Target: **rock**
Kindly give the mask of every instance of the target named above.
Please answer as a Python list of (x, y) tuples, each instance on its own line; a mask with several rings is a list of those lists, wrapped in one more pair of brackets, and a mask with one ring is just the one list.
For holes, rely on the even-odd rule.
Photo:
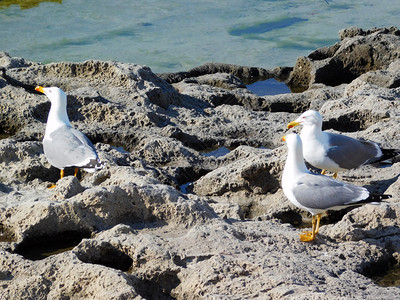
[(31, 262), (18, 255), (9, 253), (5, 251), (1, 251), (0, 264), (1, 268), (10, 270), (12, 275), (7, 279), (2, 281), (2, 296), (6, 299), (29, 299), (48, 298), (59, 299), (69, 297), (73, 297), (82, 299), (86, 298), (105, 299), (143, 299), (135, 290), (132, 285), (134, 280), (122, 272), (107, 267), (87, 264), (82, 262), (71, 252), (65, 253), (61, 255), (53, 256), (48, 259)]
[(301, 112), (310, 108), (319, 109), (323, 100), (341, 97), (344, 87), (334, 89), (329, 87), (316, 88), (301, 94), (285, 94), (260, 97), (243, 88), (239, 82), (232, 84), (232, 77), (227, 74), (216, 73), (218, 74), (206, 75), (185, 79), (180, 82), (173, 85), (180, 93), (196, 99), (201, 99), (207, 102), (213, 106), (228, 105), (241, 105), (252, 110), (258, 111), (281, 112)]
[(306, 90), (316, 83), (321, 83), (331, 86), (336, 86), (344, 83), (348, 83), (364, 73), (377, 70), (385, 69), (394, 61), (400, 58), (400, 30), (394, 27), (370, 30), (366, 32), (361, 29), (356, 28), (352, 28), (345, 30), (340, 33), (341, 41), (330, 47), (316, 50), (307, 57), (299, 57), (288, 80), (288, 85), (292, 87), (296, 90)]
[[(400, 148), (400, 131), (398, 31), (395, 27), (384, 29), (347, 29), (340, 32), (341, 41), (334, 45), (316, 50), (307, 58), (300, 58), (290, 76), (308, 88), (305, 92), (259, 97), (245, 88), (246, 83), (263, 78), (286, 78), (291, 68), (278, 67), (273, 70), (222, 64), (208, 64), (182, 73), (157, 75), (140, 65), (90, 60), (86, 62), (41, 64), (0, 53), (0, 283), (4, 299), (194, 299), (205, 298), (244, 299), (395, 298), (400, 296), (399, 287), (382, 287), (374, 283), (374, 279), (400, 260), (399, 223), (399, 157), (340, 173), (338, 179), (365, 187), (372, 193), (393, 195), (385, 203), (329, 212), (322, 218), (320, 232), (313, 244), (298, 241), (300, 231), (311, 226), (308, 213), (296, 208), (287, 200), (279, 185), (287, 151), (281, 137), (287, 133), (286, 125), (306, 109), (316, 109), (322, 112), (326, 130), (376, 142), (387, 151)], [(50, 166), (44, 155), (41, 143), (50, 106), (47, 98), (33, 91), (35, 84), (60, 86), (68, 95), (68, 112), (72, 125), (82, 131), (92, 140), (105, 168), (92, 174), (81, 171), (76, 179), (72, 169), (67, 168), (65, 177), (60, 180), (59, 170)], [(325, 71), (333, 67), (342, 80), (333, 84)], [(55, 189), (46, 189), (52, 183), (56, 183)]]
[(351, 27), (340, 30), (339, 33), (340, 40), (344, 40), (346, 38), (351, 38), (357, 36), (364, 36), (369, 35), (373, 33), (379, 32), (380, 33), (387, 34), (400, 35), (400, 30), (393, 26), (392, 27), (386, 28), (373, 28), (365, 30), (361, 28), (355, 27)]
[[(389, 187), (385, 192), (393, 197), (390, 199), (390, 202), (398, 202), (400, 199), (400, 177), (398, 177), (400, 176), (394, 177), (394, 181), (395, 180)], [(396, 179), (397, 177), (397, 181)]]
[(54, 193), (51, 197), (55, 200), (60, 199), (67, 199), (72, 197), (84, 191), (84, 189), (81, 185), (78, 180), (75, 176), (67, 176), (57, 181), (56, 187), (54, 189)]
[(337, 240), (353, 240), (351, 241), (359, 240), (384, 238), (386, 236), (394, 236), (399, 235), (400, 228), (399, 230), (398, 218), (400, 213), (399, 208), (400, 208), (398, 203), (386, 204), (387, 203), (379, 205), (369, 205), (353, 210), (344, 216), (344, 218), (339, 222), (333, 225), (325, 227), (321, 233), (329, 236)]
[(381, 70), (368, 72), (360, 76), (359, 79), (368, 83), (380, 86), (380, 87), (393, 88), (398, 88), (400, 85), (400, 60), (396, 60), (390, 64), (387, 70)]
[[(195, 182), (193, 191), (197, 194), (204, 196), (220, 196), (226, 193), (234, 193), (240, 191), (246, 191), (252, 194), (265, 194), (271, 192), (275, 192), (279, 186), (279, 177), (283, 169), (283, 163), (278, 159), (271, 159), (272, 155), (270, 150), (261, 150), (255, 151), (252, 149), (247, 149), (242, 146), (234, 150), (234, 153), (228, 154), (231, 156), (242, 156), (242, 158), (238, 159), (231, 163), (210, 172)], [(244, 152), (245, 154), (237, 154), (237, 152)]]
[(27, 67), (35, 64), (35, 63), (24, 60), (26, 59), (20, 58), (12, 57), (6, 52), (1, 51), (0, 54), (0, 66), (5, 69), (12, 68)]
[[(237, 77), (227, 73), (216, 73), (214, 74), (204, 75), (196, 77), (193, 80), (198, 84), (207, 85), (216, 87), (220, 87), (225, 89), (229, 89), (244, 88), (246, 87), (242, 81), (238, 78)], [(184, 80), (190, 82), (190, 78), (186, 79)]]
[[(205, 296), (210, 297), (221, 295), (235, 299), (265, 297), (275, 299), (285, 295), (289, 296), (296, 292), (303, 298), (324, 294), (328, 298), (348, 297), (350, 295), (364, 297), (371, 295), (383, 297), (396, 294), (396, 288), (385, 288), (374, 285), (365, 275), (374, 268), (381, 267), (390, 257), (385, 251), (382, 242), (374, 245), (361, 241), (346, 242), (339, 244), (332, 242), (317, 243), (311, 247), (298, 241), (296, 232), (289, 226), (269, 221), (255, 221), (228, 223), (221, 220), (215, 220), (210, 223), (179, 231), (166, 228), (136, 231), (120, 225), (99, 234), (92, 240), (84, 240), (74, 250), (78, 256), (85, 254), (89, 260), (94, 260), (102, 250), (93, 250), (99, 247), (103, 249), (110, 247), (123, 251), (132, 258), (132, 267), (129, 276), (138, 280), (134, 286), (136, 291), (146, 298), (153, 296), (159, 298), (168, 295), (177, 299), (194, 299)], [(303, 289), (305, 281), (309, 288)]]
[(281, 74), (287, 70), (283, 68), (272, 70), (268, 70), (261, 68), (255, 67), (239, 66), (230, 64), (214, 63), (208, 63), (201, 66), (192, 69), (186, 72), (173, 73), (163, 74), (157, 74), (162, 78), (164, 78), (167, 82), (172, 83), (176, 83), (182, 81), (186, 78), (193, 77), (198, 77), (204, 75), (218, 73), (228, 73), (232, 75), (237, 77), (243, 81), (249, 83), (274, 77), (275, 72), (279, 78), (283, 77)]
[[(343, 99), (339, 100), (328, 101), (324, 103), (320, 110), (325, 118), (335, 114), (336, 121), (331, 120), (325, 128), (332, 128), (341, 131), (350, 131), (354, 132), (366, 129), (375, 124), (376, 126), (380, 121), (385, 123), (391, 120), (399, 120), (397, 113), (400, 107), (400, 103), (396, 100), (400, 94), (396, 89), (380, 88), (363, 81), (361, 77), (348, 84), (345, 90)], [(396, 127), (387, 131), (386, 129), (390, 128), (385, 125), (381, 126), (379, 131), (380, 139), (375, 141), (382, 143), (390, 142), (384, 139), (387, 132), (388, 138), (396, 140), (400, 133)]]

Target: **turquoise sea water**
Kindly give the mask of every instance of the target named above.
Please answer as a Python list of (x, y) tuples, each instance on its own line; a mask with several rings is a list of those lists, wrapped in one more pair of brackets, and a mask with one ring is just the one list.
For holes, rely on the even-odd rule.
[[(400, 4), (398, 0), (384, 0), (378, 1), (356, 0), (352, 1), (338, 0), (238, 0), (222, 1), (200, 0), (195, 1), (159, 0), (135, 1), (122, 0), (108, 1), (99, 0), (19, 1), (0, 0), (0, 50), (31, 60), (45, 63), (57, 61), (82, 61), (90, 59), (113, 60), (147, 65), (155, 72), (183, 71), (207, 62), (219, 62), (268, 68), (279, 66), (293, 66), (298, 56), (307, 55), (316, 48), (333, 44), (338, 40), (338, 31), (346, 27), (355, 26), (365, 28), (389, 26), (393, 25), (400, 28)], [(17, 3), (29, 3), (24, 6)]]

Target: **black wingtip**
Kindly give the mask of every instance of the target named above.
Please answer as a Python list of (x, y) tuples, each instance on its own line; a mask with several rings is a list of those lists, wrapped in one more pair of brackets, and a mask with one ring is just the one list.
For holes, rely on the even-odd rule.
[(381, 202), (385, 199), (393, 198), (392, 197), (392, 195), (385, 194), (381, 195), (377, 194), (370, 194), (368, 198), (361, 201), (357, 202), (357, 204), (366, 204), (368, 203), (373, 204), (377, 204)]
[(376, 163), (379, 164), (392, 164), (400, 161), (400, 149), (382, 149), (381, 147), (382, 155), (382, 156), (376, 159), (373, 159), (369, 162), (374, 164)]

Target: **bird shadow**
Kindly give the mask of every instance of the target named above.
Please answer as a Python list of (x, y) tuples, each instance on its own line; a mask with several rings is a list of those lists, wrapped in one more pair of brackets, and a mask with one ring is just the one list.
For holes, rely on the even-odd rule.
[(370, 184), (363, 186), (372, 194), (383, 194), (393, 183), (397, 181), (400, 176), (400, 173), (392, 178), (381, 180), (373, 181), (372, 180)]

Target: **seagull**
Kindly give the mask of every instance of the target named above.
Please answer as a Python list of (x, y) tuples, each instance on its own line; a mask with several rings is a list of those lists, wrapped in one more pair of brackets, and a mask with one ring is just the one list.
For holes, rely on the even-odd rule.
[(381, 201), (390, 197), (390, 195), (371, 195), (366, 188), (339, 181), (331, 177), (310, 172), (307, 168), (304, 162), (302, 148), (302, 141), (299, 135), (293, 133), (281, 138), (286, 142), (288, 149), (288, 154), (283, 173), (282, 182), (283, 191), (287, 198), (296, 206), (301, 209), (309, 211), (312, 215), (312, 230), (300, 233), (300, 240), (304, 242), (313, 241), (318, 233), (320, 224), (321, 215), (328, 210), (339, 210), (347, 207), (366, 203), (377, 204)]
[(380, 148), (376, 143), (369, 141), (364, 141), (351, 138), (345, 135), (330, 133), (322, 131), (322, 117), (319, 112), (312, 110), (308, 110), (302, 114), (294, 121), (290, 122), (287, 126), (288, 130), (298, 125), (303, 125), (300, 135), (303, 143), (303, 149), (304, 159), (313, 166), (322, 170), (322, 174), (326, 174), (326, 170), (333, 172), (333, 177), (337, 179), (337, 172), (352, 169), (359, 167), (364, 164), (378, 159), (382, 156), (382, 152)]
[[(78, 168), (82, 168), (88, 172), (94, 172), (104, 167), (104, 165), (100, 160), (92, 143), (83, 133), (77, 130), (72, 127), (67, 114), (67, 95), (59, 87), (51, 87), (45, 88), (38, 85), (35, 90), (45, 94), (51, 102), (51, 106), (46, 126), (45, 134), (43, 140), (43, 147), (45, 156), (51, 165), (61, 170), (60, 173), (60, 178), (64, 178), (64, 167), (75, 167), (74, 176), (77, 176)], [(50, 188), (55, 187), (54, 183)]]

